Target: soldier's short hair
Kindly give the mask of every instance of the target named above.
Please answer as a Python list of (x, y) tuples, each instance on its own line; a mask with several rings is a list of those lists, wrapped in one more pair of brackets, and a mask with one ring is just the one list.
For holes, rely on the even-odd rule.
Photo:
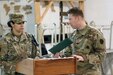
[(73, 7), (75, 8), (71, 8), (70, 11), (69, 9), (67, 13), (69, 14), (73, 14), (74, 16), (78, 16), (78, 15), (82, 17), (84, 17), (83, 11), (78, 7)]

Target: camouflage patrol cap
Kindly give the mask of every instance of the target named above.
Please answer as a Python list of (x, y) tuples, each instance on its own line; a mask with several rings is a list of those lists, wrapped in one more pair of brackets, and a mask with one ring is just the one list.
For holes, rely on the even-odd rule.
[(26, 21), (23, 20), (24, 18), (25, 17), (21, 14), (10, 14), (9, 17), (9, 19), (15, 23), (21, 23)]

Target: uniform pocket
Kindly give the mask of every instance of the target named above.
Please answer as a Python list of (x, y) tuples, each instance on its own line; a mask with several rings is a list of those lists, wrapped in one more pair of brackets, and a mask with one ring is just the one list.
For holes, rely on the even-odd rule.
[(78, 62), (77, 66), (78, 70), (79, 73), (83, 73), (87, 71), (92, 69), (95, 65), (94, 64), (90, 64), (87, 60), (86, 62)]

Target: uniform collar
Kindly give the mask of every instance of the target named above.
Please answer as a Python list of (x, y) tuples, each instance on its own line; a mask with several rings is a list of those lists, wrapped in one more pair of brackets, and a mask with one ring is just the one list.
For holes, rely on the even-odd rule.
[(8, 35), (12, 37), (10, 38), (9, 39), (13, 41), (14, 41), (14, 40), (19, 42), (23, 41), (27, 39), (26, 33), (23, 33), (18, 39), (17, 35), (16, 37), (12, 32)]
[(87, 26), (86, 24), (85, 28), (81, 29), (82, 30), (77, 30), (77, 34), (78, 33), (82, 35), (85, 35), (89, 28), (88, 24)]

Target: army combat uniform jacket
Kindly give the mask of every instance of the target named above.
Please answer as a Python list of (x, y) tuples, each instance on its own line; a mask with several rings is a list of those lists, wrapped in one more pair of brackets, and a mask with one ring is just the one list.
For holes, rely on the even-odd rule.
[(13, 35), (13, 33), (9, 33), (5, 35), (1, 42), (2, 46), (0, 53), (0, 66), (1, 64), (4, 68), (5, 75), (14, 75), (16, 67), (16, 64), (24, 59), (29, 58), (36, 58), (34, 57), (39, 56), (39, 51), (37, 47), (32, 43), (32, 38), (30, 34), (24, 33), (19, 38)]
[(74, 43), (67, 49), (66, 50), (64, 54), (64, 56), (68, 56), (67, 57), (72, 55), (75, 54), (82, 56), (84, 59), (84, 61), (83, 62), (79, 61), (81, 62), (77, 62), (77, 66), (78, 72), (79, 73), (82, 75), (88, 72), (89, 71), (96, 71), (99, 67), (100, 69), (100, 66), (102, 62), (104, 59), (105, 55), (105, 51), (106, 47), (105, 44), (105, 40), (102, 33), (98, 30), (94, 28), (87, 25), (86, 26), (84, 29), (80, 30), (78, 30), (74, 31), (74, 32), (71, 36), (70, 38), (72, 39)]

